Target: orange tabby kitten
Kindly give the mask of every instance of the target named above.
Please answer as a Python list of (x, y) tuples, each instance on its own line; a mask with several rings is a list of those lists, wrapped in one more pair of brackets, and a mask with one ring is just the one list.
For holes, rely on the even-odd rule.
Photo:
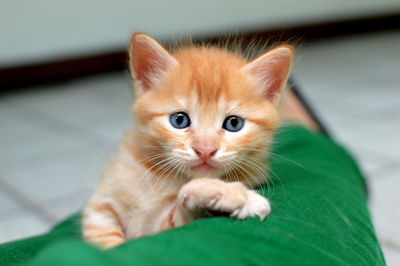
[(202, 46), (183, 48), (171, 54), (152, 38), (142, 33), (136, 33), (132, 38), (129, 51), (131, 73), (135, 81), (136, 100), (133, 106), (134, 126), (125, 135), (118, 152), (106, 171), (100, 184), (86, 206), (83, 216), (83, 235), (88, 241), (105, 248), (113, 247), (128, 239), (150, 234), (187, 223), (197, 218), (216, 211), (226, 213), (237, 219), (257, 216), (262, 220), (271, 210), (268, 200), (250, 189), (265, 182), (266, 150), (279, 123), (277, 107), (286, 84), (292, 63), (293, 48), (289, 46), (278, 46), (250, 62), (241, 56), (222, 49)]

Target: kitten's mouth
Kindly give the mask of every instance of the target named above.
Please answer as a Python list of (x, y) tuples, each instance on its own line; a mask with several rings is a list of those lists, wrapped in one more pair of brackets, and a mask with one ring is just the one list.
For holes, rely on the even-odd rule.
[(211, 162), (205, 161), (201, 161), (201, 162), (192, 166), (191, 168), (195, 170), (206, 170), (210, 171), (213, 170), (217, 170), (217, 167), (210, 163)]

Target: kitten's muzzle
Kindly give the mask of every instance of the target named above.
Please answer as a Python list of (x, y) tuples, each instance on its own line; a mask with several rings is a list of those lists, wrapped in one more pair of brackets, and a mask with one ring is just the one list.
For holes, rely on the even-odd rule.
[(202, 162), (206, 162), (208, 161), (217, 153), (217, 149), (209, 147), (201, 147), (197, 148), (193, 148), (194, 152), (196, 153), (200, 160), (204, 161)]

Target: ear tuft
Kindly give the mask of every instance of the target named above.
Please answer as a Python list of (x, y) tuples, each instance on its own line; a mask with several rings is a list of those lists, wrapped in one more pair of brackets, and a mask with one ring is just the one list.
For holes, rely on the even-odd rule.
[(246, 65), (241, 70), (256, 82), (257, 86), (263, 90), (266, 98), (275, 104), (278, 104), (280, 96), (286, 86), (293, 60), (294, 48), (288, 45), (281, 45), (267, 52)]
[(143, 33), (135, 33), (131, 39), (129, 51), (129, 64), (132, 75), (136, 82), (137, 90), (145, 92), (153, 87), (165, 74), (169, 70), (173, 67), (178, 64), (177, 60), (170, 55), (158, 42), (149, 36)]

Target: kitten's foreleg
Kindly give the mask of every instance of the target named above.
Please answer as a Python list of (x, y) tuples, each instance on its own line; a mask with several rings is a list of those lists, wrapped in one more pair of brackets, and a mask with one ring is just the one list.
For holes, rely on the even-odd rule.
[(120, 218), (116, 208), (111, 202), (109, 202), (98, 200), (92, 200), (87, 204), (85, 209), (83, 213), (83, 217), (82, 222), (83, 223), (82, 232), (83, 236), (87, 241), (103, 248), (110, 248), (120, 244), (125, 241), (126, 237), (125, 237)]

